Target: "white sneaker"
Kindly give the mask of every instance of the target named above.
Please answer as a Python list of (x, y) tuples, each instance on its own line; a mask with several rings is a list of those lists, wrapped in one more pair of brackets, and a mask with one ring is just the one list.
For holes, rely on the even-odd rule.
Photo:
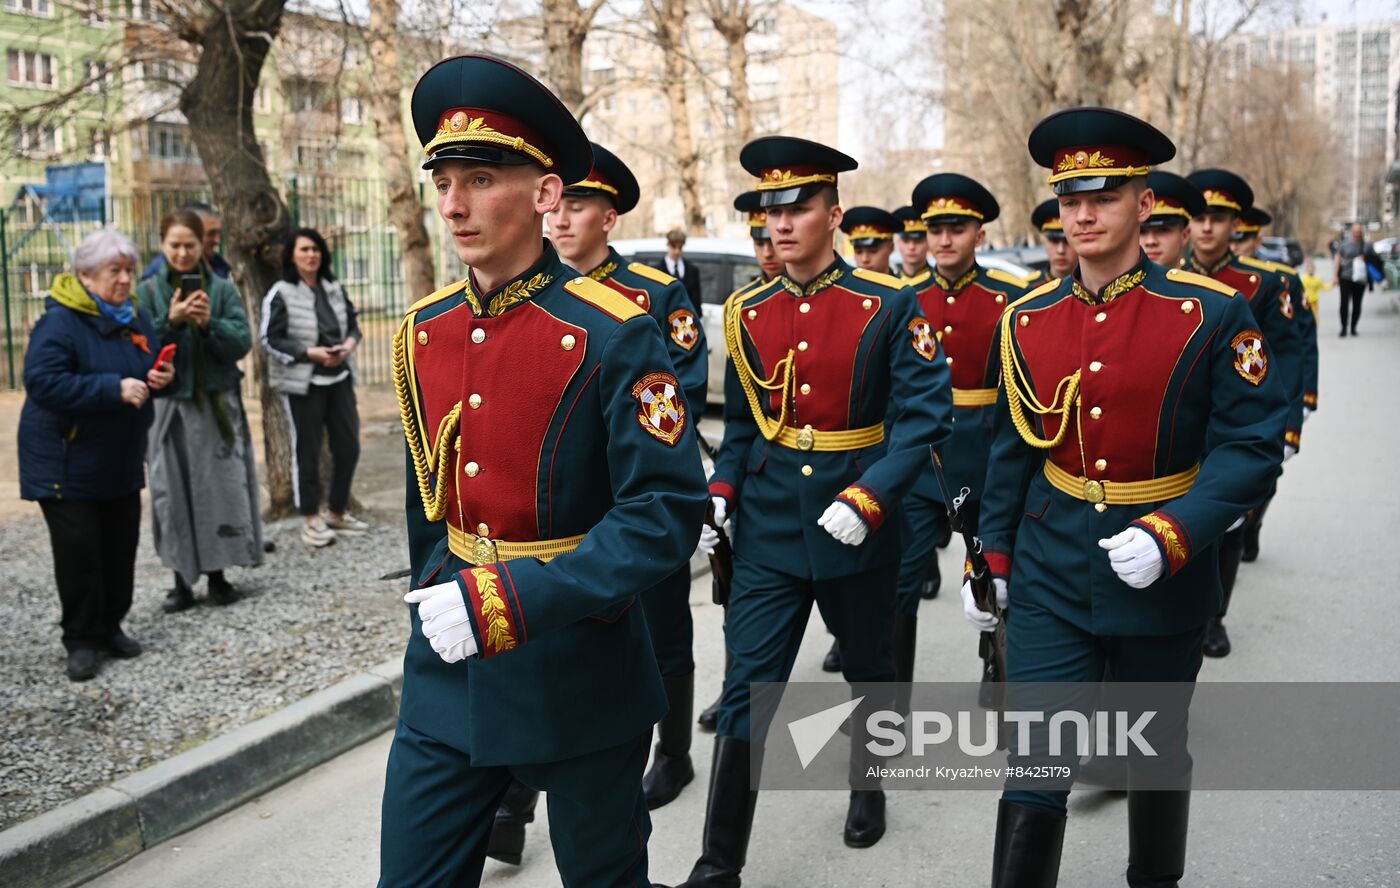
[(326, 510), (321, 516), (328, 528), (337, 533), (354, 534), (362, 534), (370, 530), (370, 525), (347, 511), (342, 513), (339, 519)]
[(336, 532), (327, 526), (326, 522), (318, 515), (308, 521), (304, 521), (301, 533), (301, 538), (303, 542), (312, 547), (318, 548), (323, 547), (335, 542), (336, 538)]

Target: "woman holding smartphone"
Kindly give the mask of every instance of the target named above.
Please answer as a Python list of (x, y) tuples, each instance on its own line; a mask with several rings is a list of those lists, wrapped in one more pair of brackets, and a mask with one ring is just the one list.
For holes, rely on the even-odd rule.
[[(331, 269), (331, 251), (320, 233), (305, 227), (293, 233), (282, 252), (283, 279), (273, 286), (264, 299), (260, 340), (269, 358), (267, 365), (269, 387), (282, 394), (293, 428), (294, 495), (303, 520), (302, 539), (307, 545), (319, 548), (334, 542), (338, 534), (359, 534), (369, 529), (366, 523), (347, 511), (353, 477), (360, 452), (353, 355), (361, 340), (355, 309)], [(324, 434), (332, 457), (331, 479), (325, 494), (325, 513), (321, 515), (322, 489), (318, 463)]]
[(176, 344), (176, 383), (156, 407), (150, 438), (149, 467), (155, 546), (164, 564), (174, 571), (174, 586), (162, 605), (166, 612), (177, 612), (193, 606), (193, 587), (202, 573), (208, 576), (209, 599), (220, 606), (234, 602), (238, 595), (223, 573), (228, 566), (260, 566), (263, 552), (256, 472), (250, 434), (240, 394), (241, 372), (236, 363), (251, 349), (251, 333), (240, 295), (231, 281), (214, 275), (202, 257), (203, 224), (198, 214), (189, 209), (167, 213), (160, 223), (161, 248), (167, 262), (164, 272), (142, 282), (138, 288), (139, 303), (150, 308), (161, 344)]

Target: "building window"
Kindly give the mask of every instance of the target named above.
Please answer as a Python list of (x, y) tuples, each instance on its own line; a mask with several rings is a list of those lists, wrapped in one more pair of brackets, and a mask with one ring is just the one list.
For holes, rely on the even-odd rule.
[(11, 142), (14, 153), (20, 156), (32, 158), (41, 158), (52, 157), (60, 153), (62, 149), (61, 133), (57, 124), (19, 123), (11, 129)]
[(342, 121), (349, 124), (360, 124), (364, 120), (362, 100), (358, 97), (352, 96), (346, 96), (341, 98), (341, 105)]
[(55, 87), (55, 65), (53, 56), (28, 50), (10, 49), (7, 53), (8, 80), (13, 85), (50, 88)]
[(7, 11), (21, 14), (46, 17), (51, 17), (53, 13), (51, 0), (4, 0), (4, 6)]
[(295, 165), (300, 170), (313, 170), (330, 169), (335, 166), (334, 150), (329, 144), (315, 143), (301, 143), (296, 146), (295, 153)]
[(112, 148), (112, 143), (110, 131), (105, 129), (98, 128), (89, 131), (89, 160), (97, 162), (115, 160)]
[(87, 25), (97, 27), (106, 27), (110, 22), (110, 0), (88, 0), (86, 16)]
[(256, 88), (253, 100), (253, 108), (256, 113), (271, 113), (273, 110), (272, 100), (270, 92), (265, 86), (260, 85)]
[(187, 128), (182, 125), (152, 122), (147, 127), (147, 158), (177, 163), (197, 163), (198, 158), (190, 142)]
[(85, 59), (84, 64), (84, 77), (85, 87), (88, 92), (99, 94), (111, 92), (115, 84), (115, 73), (111, 64), (102, 59)]

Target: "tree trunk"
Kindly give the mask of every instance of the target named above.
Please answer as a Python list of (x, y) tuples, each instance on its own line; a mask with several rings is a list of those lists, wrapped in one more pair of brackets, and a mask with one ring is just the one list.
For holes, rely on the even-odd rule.
[(745, 41), (751, 29), (749, 0), (708, 0), (704, 6), (706, 14), (726, 44), (726, 61), (729, 83), (727, 92), (733, 114), (733, 122), (729, 130), (730, 141), (728, 156), (737, 157), (743, 146), (753, 138), (752, 101), (747, 78), (748, 53)]
[(409, 163), (400, 93), (401, 73), (397, 47), (399, 0), (370, 0), (369, 57), (372, 65), (368, 98), (380, 144), (389, 201), (389, 219), (397, 231), (401, 253), (406, 306), (432, 292), (437, 286), (430, 238), (424, 219), (423, 208)]
[[(254, 128), (253, 98), (270, 45), (279, 32), (285, 0), (230, 0), (206, 19), (197, 40), (202, 50), (195, 76), (182, 91), (179, 102), (226, 225), (225, 241), (253, 330), (260, 326), (261, 297), (280, 277), (280, 255), (291, 229), (289, 213), (267, 170)], [(265, 352), (255, 346), (252, 353), (253, 372), (259, 384), (264, 434), (264, 457), (268, 489), (267, 515), (277, 518), (292, 511), (290, 439), (286, 412), (267, 385)]]
[(646, 0), (653, 26), (653, 36), (663, 55), (662, 87), (667, 99), (672, 130), (671, 141), (684, 213), (684, 225), (690, 235), (704, 235), (706, 228), (700, 197), (700, 164), (691, 129), (686, 87), (686, 60), (683, 43), (687, 12), (685, 0)]
[(545, 47), (545, 78), (565, 105), (577, 115), (584, 100), (583, 77), (583, 49), (586, 36), (593, 17), (591, 13), (579, 7), (577, 0), (543, 0), (541, 12)]

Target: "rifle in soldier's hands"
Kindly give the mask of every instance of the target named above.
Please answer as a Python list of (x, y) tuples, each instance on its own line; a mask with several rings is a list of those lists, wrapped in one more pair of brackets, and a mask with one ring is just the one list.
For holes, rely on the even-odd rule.
[[(726, 607), (729, 599), (733, 572), (733, 552), (731, 543), (722, 526), (716, 522), (712, 501), (706, 513), (705, 523), (716, 531), (719, 541), (713, 552), (708, 554), (712, 576), (712, 602), (718, 605)], [(702, 450), (713, 460), (717, 457), (716, 451), (697, 430), (696, 436)]]

